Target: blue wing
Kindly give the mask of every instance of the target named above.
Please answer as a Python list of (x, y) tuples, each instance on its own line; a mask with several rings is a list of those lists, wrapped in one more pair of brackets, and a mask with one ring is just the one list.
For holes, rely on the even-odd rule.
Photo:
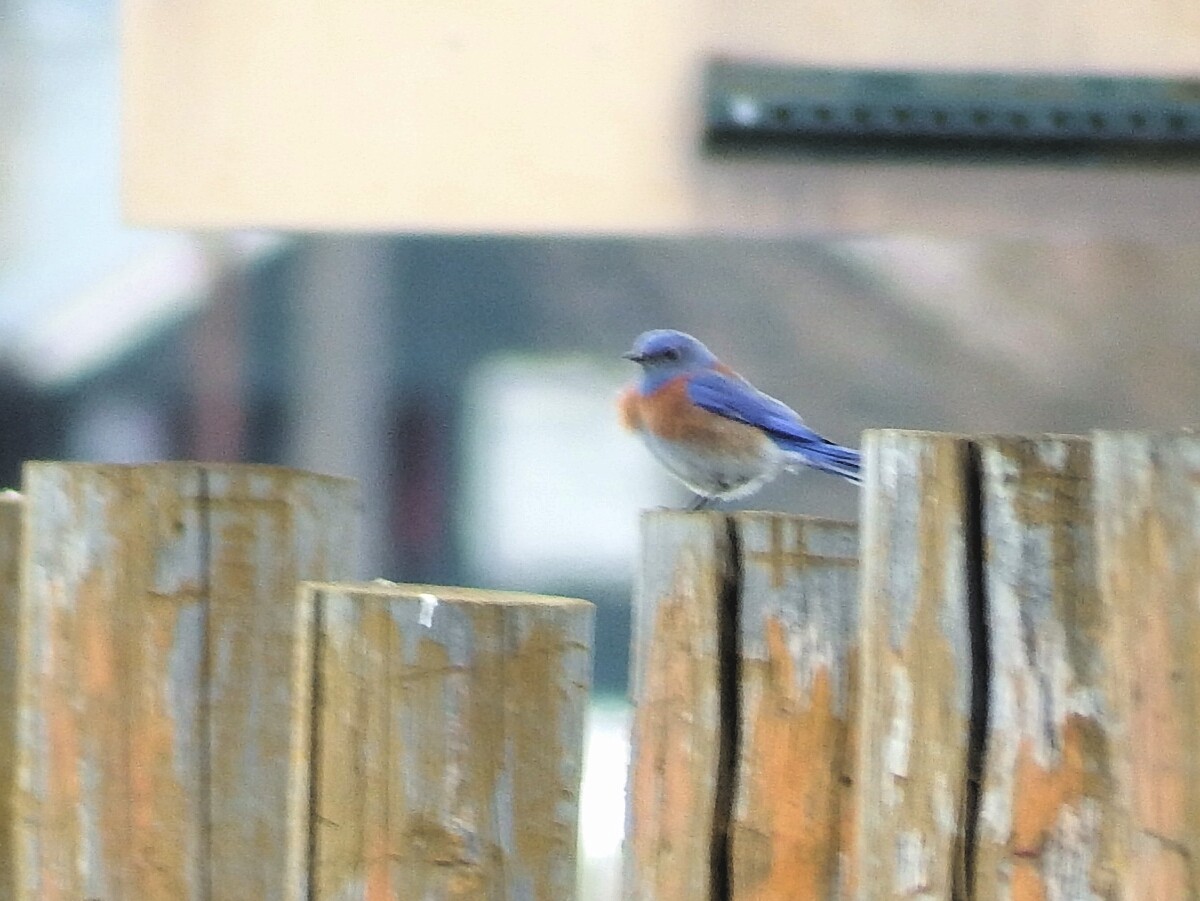
[(759, 391), (739, 377), (707, 369), (690, 377), (687, 383), (688, 398), (699, 407), (721, 416), (759, 428), (784, 450), (796, 455), (805, 463), (818, 469), (842, 476), (855, 482), (859, 481), (860, 458), (858, 452), (829, 441), (805, 426), (798, 414), (783, 403)]

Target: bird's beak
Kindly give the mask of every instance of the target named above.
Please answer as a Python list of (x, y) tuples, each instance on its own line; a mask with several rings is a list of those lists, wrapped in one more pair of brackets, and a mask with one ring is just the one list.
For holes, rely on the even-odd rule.
[(640, 363), (644, 361), (645, 357), (641, 354), (634, 350), (631, 350), (622, 354), (622, 358), (632, 361), (636, 363)]

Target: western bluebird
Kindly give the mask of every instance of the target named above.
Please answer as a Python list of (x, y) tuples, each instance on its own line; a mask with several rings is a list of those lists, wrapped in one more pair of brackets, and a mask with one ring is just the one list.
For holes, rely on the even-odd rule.
[(622, 424), (639, 435), (653, 455), (677, 478), (699, 496), (692, 509), (700, 509), (712, 499), (733, 499), (749, 495), (776, 476), (781, 469), (793, 470), (803, 465), (860, 483), (860, 452), (834, 444), (806, 427), (799, 416), (785, 404), (763, 393), (717, 359), (703, 343), (688, 334), (672, 330), (653, 330), (641, 334), (625, 357), (642, 366), (641, 378), (622, 392), (618, 403)]

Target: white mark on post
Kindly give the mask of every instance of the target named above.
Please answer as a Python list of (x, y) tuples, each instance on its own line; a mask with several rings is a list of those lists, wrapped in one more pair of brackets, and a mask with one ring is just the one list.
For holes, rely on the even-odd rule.
[(940, 836), (949, 837), (954, 836), (958, 823), (955, 794), (951, 791), (948, 779), (944, 773), (938, 773), (935, 777), (933, 796), (933, 805), (936, 824)]
[(796, 668), (795, 687), (803, 698), (811, 698), (819, 673), (829, 674), (835, 671), (837, 664), (834, 648), (828, 637), (822, 636), (816, 625), (811, 623), (804, 625), (788, 623), (786, 637), (789, 655), (793, 661), (801, 661), (802, 665)]
[(419, 596), (420, 603), (419, 624), (427, 628), (431, 628), (434, 611), (438, 604), (438, 599), (432, 594), (424, 593)]
[(913, 719), (912, 714), (912, 688), (907, 674), (902, 666), (894, 666), (892, 672), (892, 693), (893, 705), (890, 728), (884, 750), (883, 799), (890, 809), (900, 802), (900, 794), (896, 786), (897, 780), (907, 779)]
[(920, 898), (932, 897), (928, 892), (930, 885), (929, 875), (931, 860), (931, 854), (919, 832), (915, 830), (901, 832), (896, 838), (895, 853), (894, 887), (897, 894), (901, 896)]
[(1040, 441), (1035, 444), (1038, 456), (1042, 464), (1056, 471), (1064, 470), (1069, 460), (1070, 444), (1065, 441)]
[(1063, 808), (1047, 839), (1043, 854), (1043, 864), (1048, 898), (1078, 899), (1082, 901), (1100, 901), (1101, 896), (1092, 890), (1092, 873), (1096, 856), (1100, 849), (1100, 824), (1101, 816), (1099, 806), (1093, 799), (1084, 798), (1077, 809), (1068, 806)]
[(989, 788), (984, 792), (979, 814), (979, 818), (985, 829), (987, 837), (995, 842), (1002, 842), (1007, 838), (1011, 830), (1012, 816), (1012, 772), (1015, 765), (1011, 761), (1008, 765), (995, 767), (995, 771), (1003, 774), (999, 788)]

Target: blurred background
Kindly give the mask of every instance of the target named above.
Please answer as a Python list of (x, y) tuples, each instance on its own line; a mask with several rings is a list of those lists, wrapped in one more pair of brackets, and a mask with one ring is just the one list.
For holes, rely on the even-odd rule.
[[(1189, 426), (1200, 395), (1200, 242), (1193, 227), (1132, 236), (1103, 226), (1050, 233), (953, 236), (869, 233), (663, 237), (328, 234), (239, 230), (138, 230), (123, 226), (119, 200), (118, 17), (114, 2), (0, 0), (0, 487), (18, 486), (22, 461), (41, 458), (126, 462), (190, 458), (284, 464), (352, 476), (363, 481), (367, 523), (362, 576), (583, 596), (597, 604), (596, 698), (582, 818), (588, 899), (609, 898), (617, 879), (628, 712), (624, 698), (639, 508), (686, 501), (615, 422), (611, 400), (634, 368), (618, 358), (639, 331), (660, 326), (691, 331), (763, 389), (791, 404), (828, 437), (852, 445), (865, 428), (896, 427), (971, 432), (1084, 432), (1092, 428)], [(858, 501), (851, 486), (819, 476), (783, 477), (751, 501), (762, 507), (853, 519)], [(1154, 220), (1154, 196), (1140, 218)]]

